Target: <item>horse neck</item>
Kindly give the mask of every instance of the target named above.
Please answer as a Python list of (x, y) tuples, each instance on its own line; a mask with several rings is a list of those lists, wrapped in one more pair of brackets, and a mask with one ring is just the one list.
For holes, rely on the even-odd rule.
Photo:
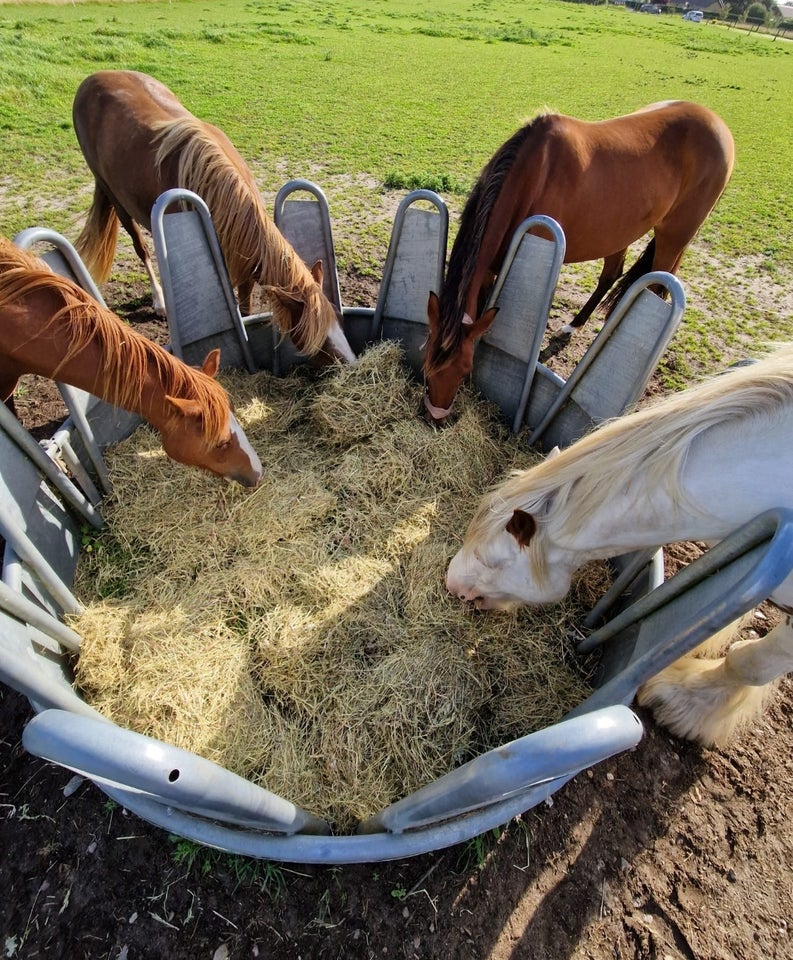
[[(636, 471), (631, 481), (592, 506), (592, 497), (577, 495), (573, 485), (569, 503), (549, 512), (546, 527), (548, 538), (563, 549), (580, 553), (583, 561), (611, 557), (624, 552), (681, 541), (717, 541), (763, 511), (776, 507), (793, 507), (793, 490), (788, 479), (793, 469), (793, 452), (789, 452), (790, 414), (782, 410), (760, 427), (754, 419), (717, 425), (702, 433), (688, 449), (677, 484), (667, 475)], [(751, 446), (752, 458), (744, 455)], [(762, 443), (757, 442), (762, 429)]]
[[(108, 359), (100, 342), (93, 338), (75, 356), (58, 366), (52, 365), (49, 370), (54, 379), (92, 394), (113, 405), (139, 415), (159, 430), (170, 414), (170, 406), (166, 400), (167, 391), (163, 385), (163, 371), (174, 361), (163, 348), (130, 329), (125, 335), (124, 346), (128, 349), (131, 362), (125, 368), (123, 355), (120, 360)], [(68, 345), (64, 342), (62, 356), (68, 351)], [(117, 376), (118, 369), (127, 375)], [(139, 373), (132, 377), (134, 369)]]
[(247, 292), (252, 280), (268, 289), (273, 309), (273, 321), (284, 333), (291, 332), (300, 340), (299, 347), (309, 353), (317, 352), (324, 343), (332, 312), (308, 268), (268, 215), (252, 175), (243, 159), (221, 131), (190, 117), (167, 125), (158, 153), (158, 164), (163, 165), (178, 153), (177, 167), (178, 181), (203, 197), (212, 212), (214, 225), (224, 256), (232, 285)]
[(465, 293), (465, 309), (469, 316), (476, 318), (481, 290), (500, 269), (514, 231), (521, 222), (535, 210), (535, 199), (539, 190), (538, 171), (543, 165), (537, 161), (528, 163), (526, 154), (532, 150), (535, 139), (532, 130), (534, 123), (518, 131), (499, 149), (483, 172), (477, 187), (471, 197), (472, 209), (464, 211), (465, 229), (460, 232), (453, 248), (451, 258), (459, 257), (462, 282), (467, 285)]
[(261, 265), (261, 282), (277, 288), (284, 295), (302, 303), (308, 302), (309, 296), (316, 288), (317, 284), (307, 266), (275, 225), (264, 209), (260, 207), (257, 211), (259, 226), (259, 245), (258, 258)]
[(158, 143), (155, 161), (162, 183), (171, 183), (192, 190), (202, 197), (211, 211), (213, 223), (226, 263), (232, 285), (238, 287), (254, 278), (267, 283), (271, 275), (280, 283), (281, 257), (291, 258), (292, 250), (283, 251), (284, 240), (270, 220), (250, 170), (231, 142), (221, 130), (190, 115), (167, 119), (154, 125)]
[(305, 291), (315, 285), (311, 273), (291, 245), (277, 228), (267, 212), (248, 169), (239, 169), (229, 161), (222, 178), (206, 189), (213, 211), (213, 220), (226, 261), (232, 285), (236, 287), (254, 277), (262, 284), (270, 285), (295, 299), (304, 299)]
[(442, 302), (450, 320), (457, 324), (462, 322), (461, 308), (471, 319), (476, 319), (478, 314), (478, 300), (495, 251), (491, 253), (492, 241), (489, 237), (494, 234), (492, 218), (489, 218), (483, 233), (478, 234), (476, 219), (481, 214), (479, 210), (473, 209), (465, 212), (463, 223), (453, 245), (442, 293)]
[(600, 560), (637, 550), (689, 538), (686, 534), (691, 519), (686, 510), (681, 510), (665, 492), (655, 490), (650, 498), (637, 487), (630, 491), (622, 490), (588, 512), (583, 521), (575, 520), (567, 510), (551, 511), (542, 527), (537, 546), (541, 550), (553, 547), (577, 557), (576, 567), (594, 560)]

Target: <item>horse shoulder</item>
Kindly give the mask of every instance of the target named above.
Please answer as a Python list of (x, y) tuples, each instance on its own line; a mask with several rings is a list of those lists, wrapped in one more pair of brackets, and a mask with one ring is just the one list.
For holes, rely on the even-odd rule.
[(484, 258), (496, 271), (517, 226), (527, 217), (540, 213), (562, 220), (568, 193), (578, 179), (582, 165), (579, 121), (566, 115), (546, 113), (534, 119), (507, 175), (494, 207), (482, 246)]
[(787, 405), (767, 417), (741, 419), (716, 425), (704, 432), (691, 447), (686, 458), (683, 474), (683, 485), (688, 495), (705, 508), (728, 520), (733, 517), (734, 528), (766, 509), (777, 507), (793, 508), (793, 487), (789, 482), (793, 467), (793, 450), (788, 441), (793, 425), (793, 406)]

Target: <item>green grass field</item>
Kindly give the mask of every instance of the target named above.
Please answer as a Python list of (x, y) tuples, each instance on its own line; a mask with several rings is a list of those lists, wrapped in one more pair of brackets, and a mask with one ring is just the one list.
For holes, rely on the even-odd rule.
[[(257, 0), (156, 1), (118, 3), (0, 4), (0, 231), (10, 236), (25, 226), (46, 225), (74, 238), (89, 202), (92, 183), (71, 127), (71, 101), (81, 78), (100, 68), (133, 68), (153, 74), (169, 86), (192, 112), (223, 127), (249, 162), (266, 198), (292, 177), (307, 177), (320, 185), (329, 197), (341, 268), (379, 276), (399, 191), (385, 186), (421, 182), (438, 188), (455, 216), (484, 162), (519, 125), (544, 106), (592, 120), (617, 115), (661, 99), (684, 98), (705, 103), (723, 116), (736, 136), (737, 164), (730, 187), (684, 259), (681, 275), (690, 296), (686, 319), (678, 337), (678, 370), (686, 374), (746, 351), (750, 340), (793, 336), (793, 167), (789, 159), (793, 118), (793, 45), (789, 42), (667, 16), (651, 17), (613, 6), (593, 7), (554, 0), (435, 0), (349, 0), (261, 2)], [(571, 274), (589, 281), (597, 267), (592, 265)]]

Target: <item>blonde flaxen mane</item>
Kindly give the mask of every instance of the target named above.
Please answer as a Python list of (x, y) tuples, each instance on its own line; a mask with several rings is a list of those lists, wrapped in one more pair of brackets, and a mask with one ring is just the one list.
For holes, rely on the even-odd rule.
[(40, 260), (22, 251), (4, 238), (0, 242), (0, 308), (23, 300), (40, 291), (51, 293), (59, 304), (41, 326), (28, 329), (31, 341), (57, 324), (70, 331), (68, 346), (51, 373), (53, 380), (90, 342), (99, 343), (102, 360), (95, 374), (96, 394), (125, 409), (140, 409), (143, 388), (150, 362), (155, 364), (157, 377), (167, 395), (196, 401), (201, 405), (208, 444), (217, 443), (223, 438), (228, 421), (229, 401), (225, 390), (216, 380), (176, 359), (158, 345), (139, 334), (69, 280), (53, 272)]
[[(542, 526), (544, 507), (552, 497), (553, 520), (573, 529), (639, 476), (648, 489), (661, 488), (677, 503), (682, 499), (681, 474), (692, 443), (709, 429), (729, 421), (738, 422), (772, 413), (782, 405), (793, 404), (793, 344), (786, 344), (757, 362), (706, 379), (698, 385), (655, 402), (637, 412), (606, 422), (558, 455), (528, 470), (517, 472), (485, 497), (471, 522), (465, 540), (466, 546), (486, 541), (504, 529), (515, 509), (531, 512)], [(541, 569), (541, 550), (539, 546), (532, 556)]]
[[(155, 161), (158, 170), (169, 157), (178, 152), (178, 181), (181, 186), (199, 194), (209, 207), (233, 286), (238, 287), (243, 280), (253, 278), (263, 286), (271, 301), (274, 322), (284, 333), (291, 332), (301, 338), (303, 351), (314, 353), (322, 347), (328, 328), (336, 319), (333, 308), (303, 261), (277, 228), (267, 213), (250, 171), (229, 155), (214, 133), (214, 128), (192, 116), (188, 116), (153, 124), (159, 144)], [(290, 300), (304, 304), (298, 327), (293, 330), (293, 318), (286, 303)]]

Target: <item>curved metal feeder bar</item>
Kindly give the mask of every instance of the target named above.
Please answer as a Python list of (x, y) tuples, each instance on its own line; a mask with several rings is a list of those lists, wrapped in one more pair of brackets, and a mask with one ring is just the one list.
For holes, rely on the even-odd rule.
[[(102, 521), (91, 502), (75, 493), (67, 479), (53, 479), (53, 462), (19, 437), (15, 426), (0, 421), (0, 482), (0, 517), (7, 540), (0, 597), (0, 679), (28, 697), (37, 713), (24, 730), (23, 745), (32, 753), (90, 778), (102, 791), (145, 820), (200, 843), (243, 855), (295, 862), (331, 864), (387, 860), (424, 853), (470, 839), (543, 802), (583, 769), (638, 744), (643, 727), (628, 706), (637, 682), (658, 665), (647, 648), (680, 651), (688, 641), (670, 637), (662, 624), (638, 645), (632, 628), (653, 619), (645, 608), (609, 636), (608, 649), (618, 650), (617, 665), (603, 680), (603, 686), (561, 722), (489, 751), (363, 821), (355, 835), (333, 836), (327, 823), (290, 802), (197, 755), (115, 726), (84, 702), (73, 689), (70, 659), (81, 639), (60, 622), (61, 613), (80, 604), (71, 592), (83, 521)], [(399, 206), (377, 307), (343, 310), (344, 321), (361, 333), (355, 349), (384, 336), (404, 339), (407, 362), (420, 374), (428, 292), (442, 281), (449, 218), (442, 200), (430, 191), (415, 191)], [(229, 300), (228, 280), (208, 213), (191, 197), (172, 194), (158, 201), (154, 233), (169, 276), (183, 257), (208, 263), (216, 290), (201, 295), (224, 306), (222, 323), (203, 330), (192, 315), (188, 327), (176, 331), (177, 352), (195, 343), (203, 354), (215, 336), (229, 340), (247, 369), (274, 369), (272, 342), (264, 317), (242, 319)], [(536, 362), (545, 316), (523, 329), (515, 317), (482, 350), (505, 350), (520, 362), (512, 393), (507, 398), (495, 363), (479, 373), (477, 386), (486, 397), (501, 406), (508, 424), (537, 423), (534, 435), (552, 436), (559, 412), (600, 393), (590, 385), (607, 352), (602, 345), (566, 383)], [(652, 370), (683, 309), (672, 283), (673, 302), (666, 314), (642, 287), (617, 314), (602, 342), (617, 343), (619, 331), (641, 357), (640, 376)], [(278, 194), (276, 214), (282, 225), (320, 216), (323, 250), (335, 269), (325, 196), (307, 181), (294, 181)], [(662, 582), (658, 554), (626, 558), (618, 582), (646, 601)], [(509, 261), (493, 297), (526, 287), (525, 270), (533, 271), (531, 224), (521, 225)], [(542, 314), (549, 308), (564, 247), (563, 234), (543, 219), (553, 240), (544, 255), (538, 294)], [(775, 515), (758, 534), (742, 540), (754, 564), (770, 543), (779, 552), (780, 532), (793, 528), (793, 519)], [(90, 427), (103, 446), (130, 431), (113, 420), (113, 409), (97, 411)], [(651, 339), (631, 337), (633, 304), (650, 304), (657, 319)], [(178, 325), (185, 312), (177, 302), (177, 285), (165, 282), (170, 321)], [(570, 443), (577, 429), (600, 416), (595, 405), (562, 430)], [(642, 390), (637, 381), (622, 393), (627, 404)], [(612, 595), (596, 608), (599, 616), (620, 599)], [(305, 189), (315, 198), (305, 202), (286, 198)], [(278, 371), (300, 359), (285, 354), (278, 362)], [(164, 212), (175, 198), (184, 206), (178, 214)], [(77, 430), (68, 420), (62, 429), (67, 439)], [(762, 592), (769, 581), (765, 574), (754, 587)], [(295, 227), (294, 237), (299, 253), (302, 233)], [(652, 276), (653, 282), (669, 285), (666, 277)], [(81, 460), (86, 448), (74, 443)]]

